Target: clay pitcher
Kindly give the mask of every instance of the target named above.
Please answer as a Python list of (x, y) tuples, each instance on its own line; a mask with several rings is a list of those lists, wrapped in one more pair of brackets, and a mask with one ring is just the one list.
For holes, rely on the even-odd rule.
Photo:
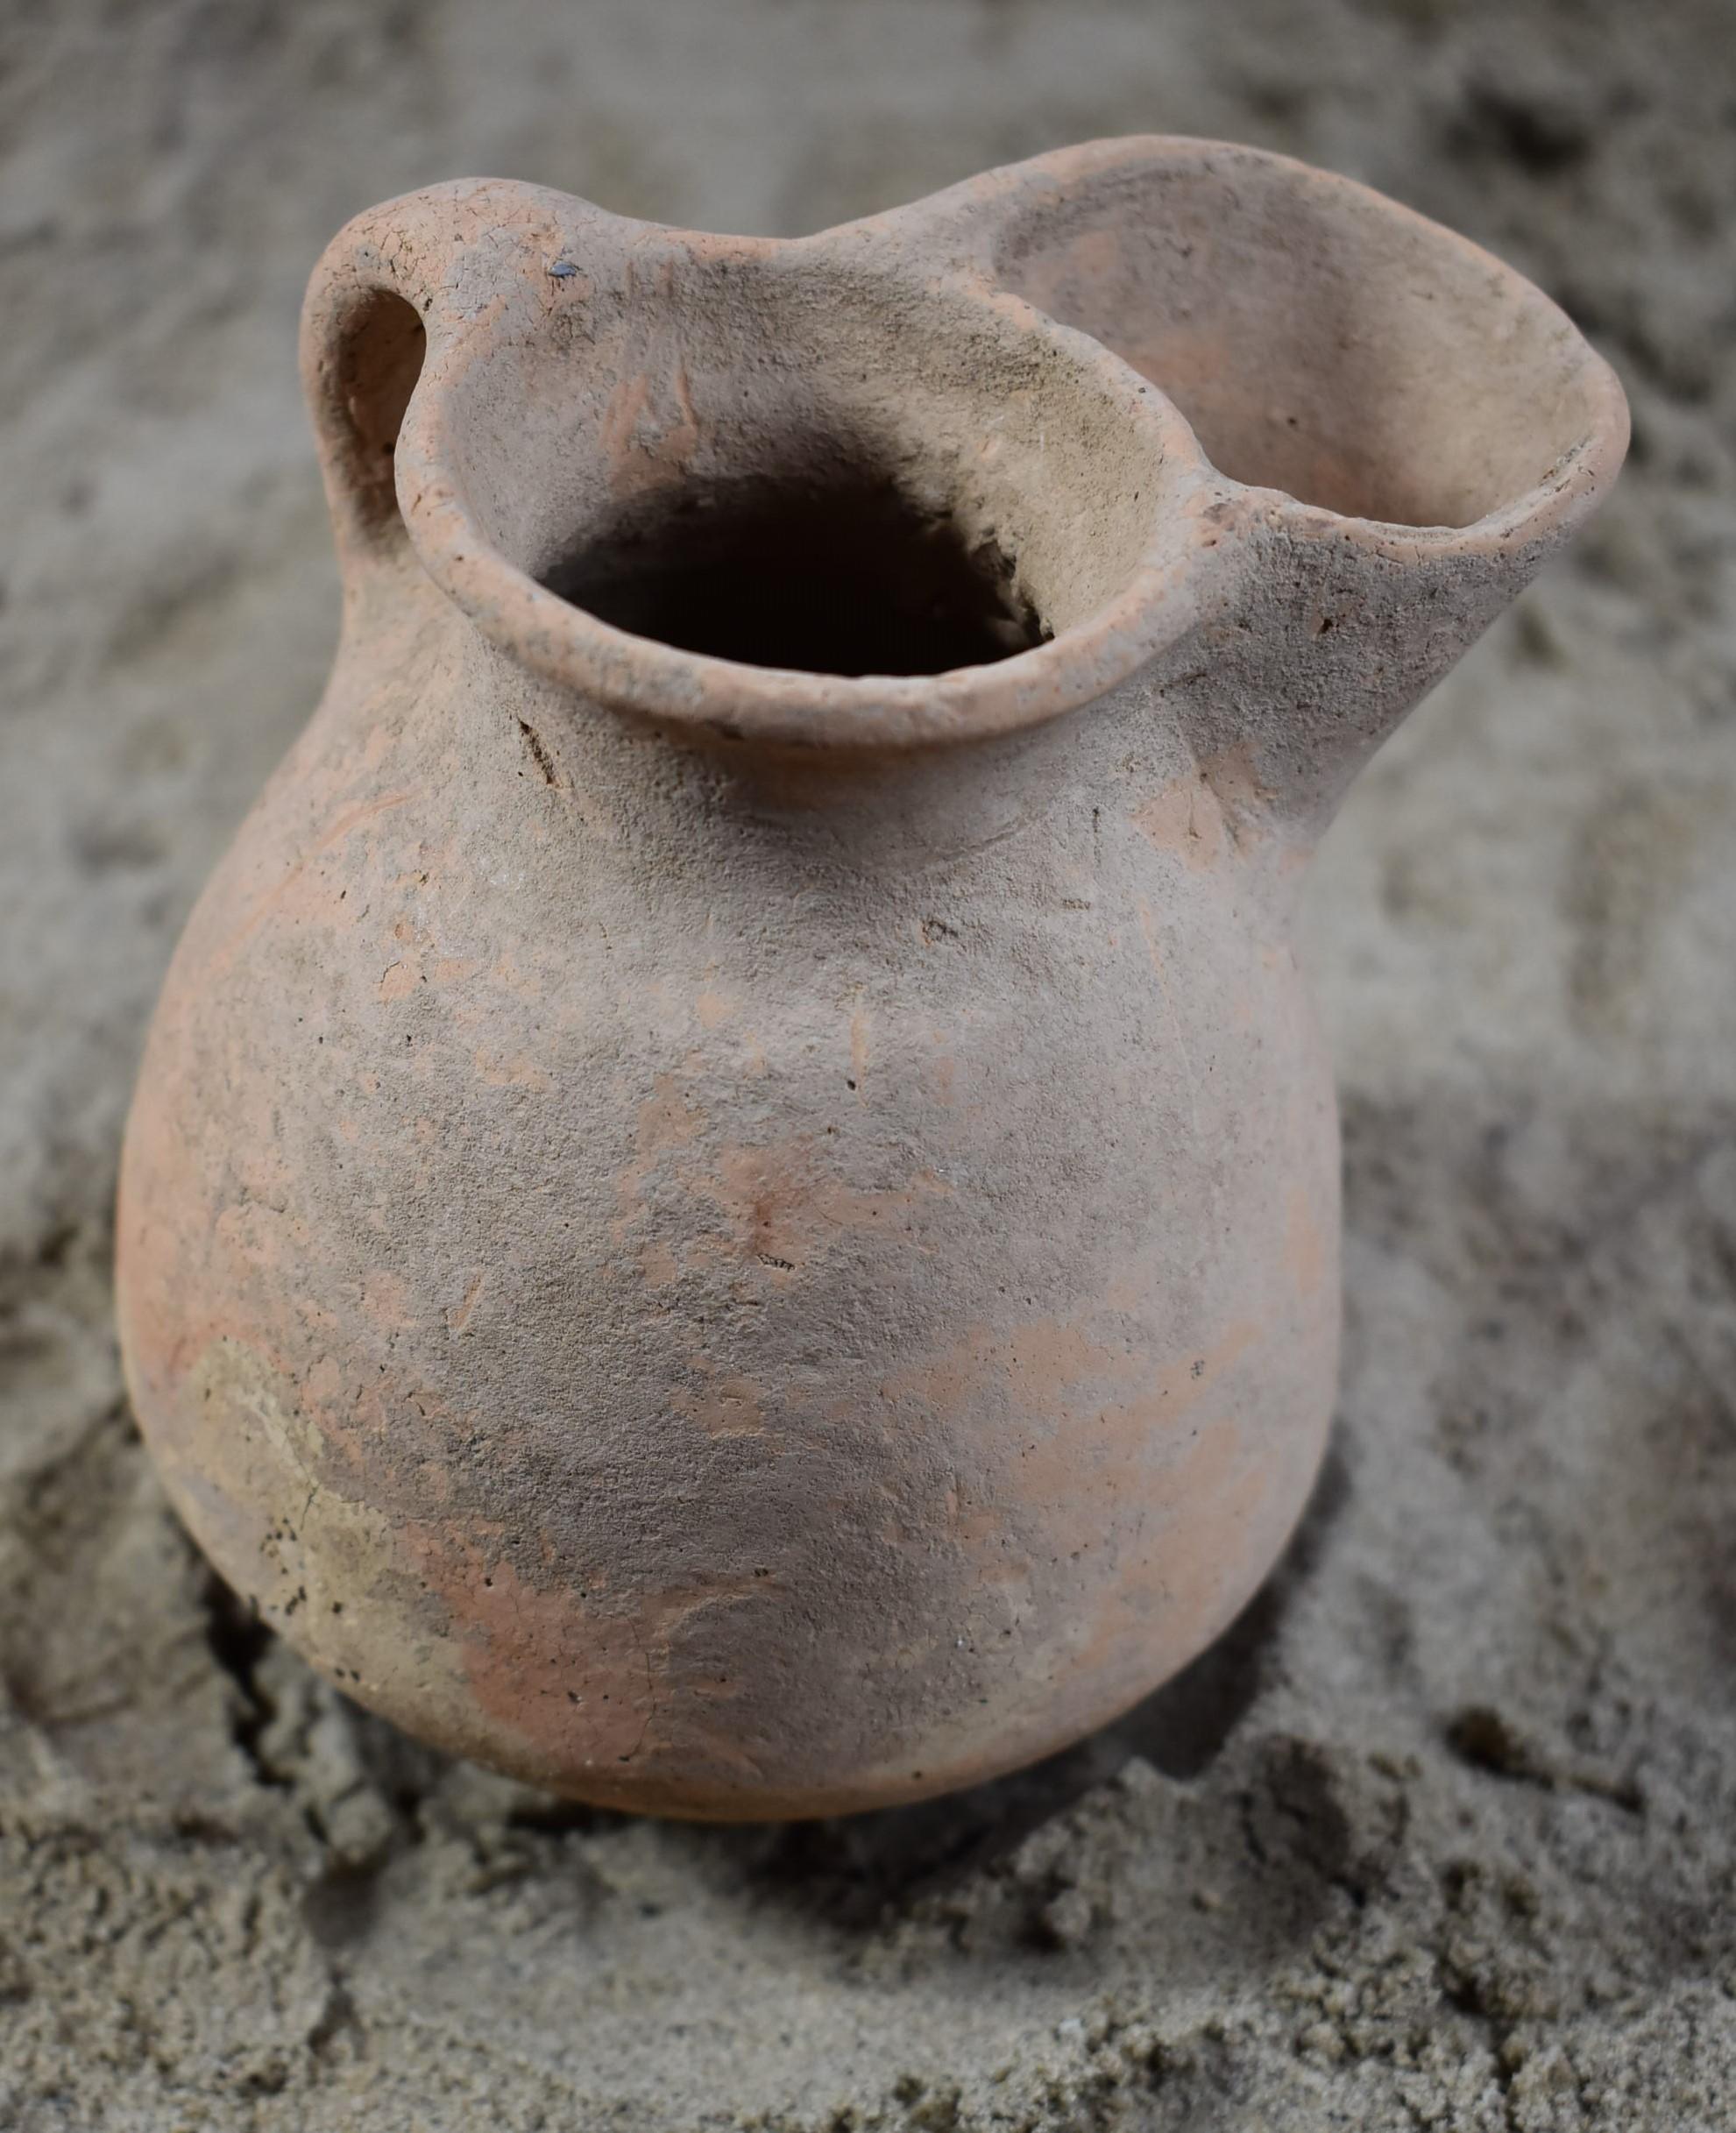
[(1336, 1392), (1339, 1209), (1334, 1091), (1291, 944), (1301, 873), (1347, 783), (1384, 736), (1588, 514), (1625, 449), (1620, 389), (1554, 305), (1492, 257), (1359, 186), (1274, 156), (1195, 141), (1136, 138), (1043, 156), (894, 213), (793, 242), (677, 233), (516, 183), (464, 181), (391, 202), (346, 228), (313, 277), (304, 356), (345, 579), (344, 638), (325, 701), (241, 829), (187, 926), (151, 1032), (124, 1149), (119, 1222), (120, 1322), (135, 1407), (179, 1512), (237, 1592), (347, 1693), (429, 1740), (590, 1802), (713, 1818), (814, 1814), (910, 1800), (1036, 1759), (1112, 1718), (1196, 1655), (1247, 1601), (1286, 1541), (1316, 1473)]

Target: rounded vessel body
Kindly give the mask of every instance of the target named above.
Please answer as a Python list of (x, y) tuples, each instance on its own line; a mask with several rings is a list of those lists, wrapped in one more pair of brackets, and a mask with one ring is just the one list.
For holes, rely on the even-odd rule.
[[(310, 291), (305, 356), (346, 575), (345, 633), (326, 701), (238, 833), (186, 928), (151, 1032), (123, 1156), (120, 1322), (134, 1405), (179, 1511), (235, 1590), (348, 1693), (437, 1744), (597, 1803), (717, 1818), (825, 1813), (913, 1799), (1037, 1758), (1114, 1717), (1200, 1652), (1256, 1590), (1306, 1503), (1332, 1413), (1339, 1314), (1337, 1140), (1331, 1082), (1290, 940), (1301, 869), (1358, 762), (1581, 517), (1620, 459), (1620, 393), (1553, 306), (1470, 246), (1340, 180), (1213, 144), (1138, 140), (1066, 152), (823, 237), (777, 244), (651, 230), (533, 188), (471, 181), (377, 209), (337, 240)], [(1378, 345), (1357, 272), (1388, 282)], [(1281, 344), (1250, 352), (1265, 305)]]

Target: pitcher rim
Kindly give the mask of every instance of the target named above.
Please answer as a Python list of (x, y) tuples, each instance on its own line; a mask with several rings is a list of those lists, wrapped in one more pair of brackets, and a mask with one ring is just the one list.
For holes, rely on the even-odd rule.
[[(1558, 305), (1520, 272), (1468, 238), (1357, 181), (1273, 152), (1189, 136), (1111, 137), (996, 168), (906, 206), (798, 237), (748, 237), (691, 231), (613, 215), (571, 195), (501, 180), (462, 180), (373, 209), (350, 230), (427, 201), (527, 200), (705, 252), (796, 261), (855, 240), (932, 272), (961, 221), (1017, 183), (1075, 183), (1120, 157), (1258, 166), (1318, 196), (1353, 200), (1487, 274), (1504, 296), (1556, 330), (1563, 375), (1585, 396), (1583, 434), (1534, 484), (1467, 524), (1417, 524), (1343, 512), (1221, 472), (1176, 400), (1104, 342), (997, 284), (987, 244), (953, 252), (946, 267), (958, 290), (1067, 351), (1100, 389), (1124, 403), (1130, 422), (1154, 426), (1174, 475), (1144, 553), (1120, 592), (1041, 643), (989, 662), (911, 675), (842, 674), (749, 663), (681, 648), (613, 625), (537, 582), (486, 538), (449, 471), (448, 398), (419, 379), (399, 437), (393, 478), (402, 525), (421, 566), (490, 644), (535, 677), (618, 712), (709, 739), (801, 749), (904, 749), (988, 737), (1043, 723), (1100, 699), (1185, 640), (1247, 557), (1252, 529), (1263, 524), (1303, 540), (1336, 539), (1400, 565), (1441, 557), (1498, 558), (1519, 545), (1551, 545), (1582, 521), (1619, 467), (1629, 434), (1626, 401), (1618, 378)], [(374, 283), (415, 300), (400, 274)]]

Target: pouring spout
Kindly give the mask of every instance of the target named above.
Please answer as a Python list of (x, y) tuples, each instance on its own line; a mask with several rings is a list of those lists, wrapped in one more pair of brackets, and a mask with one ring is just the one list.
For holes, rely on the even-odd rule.
[(1200, 762), (1239, 762), (1244, 781), (1294, 840), (1310, 847), (1324, 833), (1357, 776), (1385, 739), (1520, 593), (1591, 511), (1618, 462), (1626, 436), (1626, 409), (1616, 387), (1605, 436), (1572, 450), (1528, 493), (1478, 526), (1409, 528), (1343, 517), (1272, 491), (1249, 491), (1239, 502), (1235, 535), (1244, 568), (1173, 670), (1167, 701), (1193, 755)]
[(1629, 435), (1626, 399), (1612, 372), (1546, 294), (1475, 244), (1355, 181), (1265, 152), (1205, 140), (1154, 137), (1094, 142), (991, 174), (911, 209), (939, 255), (1100, 344), (1173, 402), (1227, 490), (1225, 538), (1242, 566), (1222, 582), (1199, 638), (1171, 668), (1172, 699), (1197, 756), (1241, 751), (1270, 804), (1296, 828), (1317, 833), (1369, 754), (1586, 519), (1619, 470)]

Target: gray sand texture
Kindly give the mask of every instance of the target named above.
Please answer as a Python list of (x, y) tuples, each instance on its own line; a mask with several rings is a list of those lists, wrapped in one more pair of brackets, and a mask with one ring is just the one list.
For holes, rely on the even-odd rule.
[[(0, 18), (0, 2128), (10, 2133), (621, 2133), (1441, 2129), (1446, 2133), (1713, 2133), (1736, 2122), (1736, 91), (1727, 6), (1475, 0), (679, 0), (351, 5), (14, 4)], [(1418, 713), (1360, 783), (1317, 862), (1307, 932), (1345, 1103), (1348, 1344), (1335, 1448), (1307, 1522), (1276, 1577), (1218, 1648), (1120, 1725), (1037, 1770), (931, 1805), (833, 1824), (706, 1830), (586, 1812), (422, 1750), (348, 1704), (237, 1611), (169, 1513), (127, 1414), (110, 1327), (110, 1205), (119, 1130), (143, 1025), (178, 927), (216, 853), (316, 700), (335, 637), (337, 579), (293, 358), (300, 290), (323, 242), (352, 212), (410, 186), (473, 172), (536, 180), (658, 220), (747, 231), (812, 229), (1065, 141), (1148, 130), (1247, 138), (1362, 177), (1499, 251), (1565, 304), (1622, 373), (1636, 416), (1631, 466), (1597, 525)]]

